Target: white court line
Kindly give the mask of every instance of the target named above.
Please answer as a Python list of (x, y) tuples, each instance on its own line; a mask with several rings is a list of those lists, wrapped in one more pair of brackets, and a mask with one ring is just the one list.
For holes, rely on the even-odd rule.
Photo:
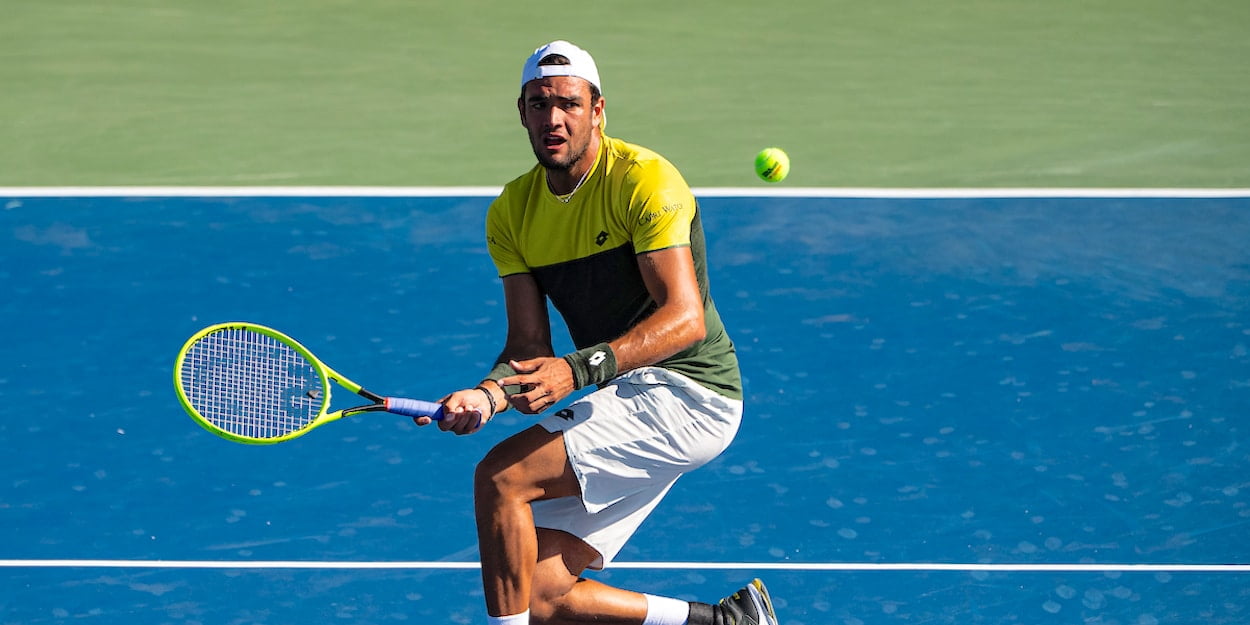
[(1250, 198), (1250, 189), (1194, 188), (912, 188), (795, 188), (783, 187), (774, 189), (764, 188), (692, 188), (696, 197), (844, 198), (849, 199), (965, 199), (1032, 198), (1122, 198), (1135, 199), (1158, 198), (1178, 199), (1199, 198)]
[[(613, 569), (671, 570), (763, 570), (786, 571), (891, 571), (1082, 572), (1105, 573), (1109, 572), (1250, 573), (1250, 564), (989, 564), (967, 563), (848, 563), (742, 562), (615, 562), (609, 566)], [(361, 569), (384, 570), (475, 570), (481, 568), (478, 562), (410, 561), (287, 561), (203, 560), (12, 559), (0, 561), (0, 568), (146, 568), (169, 569)]]
[[(848, 198), (914, 199), (1035, 198), (1250, 198), (1250, 189), (1240, 188), (837, 188), (771, 187), (698, 187), (691, 189), (697, 197)], [(0, 198), (73, 197), (114, 197), (137, 198), (168, 197), (495, 197), (503, 187), (491, 186), (428, 187), (358, 187), (312, 186), (294, 187), (250, 186), (167, 187), (161, 186), (103, 187), (0, 187)]]
[(136, 198), (165, 197), (495, 197), (503, 187), (258, 187), (172, 187), (0, 187), (0, 197), (17, 198), (52, 197), (113, 197)]

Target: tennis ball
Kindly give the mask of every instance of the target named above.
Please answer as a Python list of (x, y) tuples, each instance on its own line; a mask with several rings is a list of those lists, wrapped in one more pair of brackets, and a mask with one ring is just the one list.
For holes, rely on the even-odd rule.
[(782, 181), (788, 175), (790, 168), (789, 156), (782, 150), (776, 147), (769, 147), (758, 153), (755, 159), (755, 170), (761, 179), (773, 183)]

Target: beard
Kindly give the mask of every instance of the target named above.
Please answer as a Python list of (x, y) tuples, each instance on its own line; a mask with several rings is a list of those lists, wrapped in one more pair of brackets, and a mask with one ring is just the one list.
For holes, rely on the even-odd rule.
[(589, 140), (584, 141), (575, 147), (571, 141), (564, 144), (570, 148), (564, 157), (560, 157), (550, 154), (541, 142), (541, 138), (531, 137), (531, 146), (537, 161), (547, 170), (566, 172), (573, 168), (585, 155), (589, 146)]

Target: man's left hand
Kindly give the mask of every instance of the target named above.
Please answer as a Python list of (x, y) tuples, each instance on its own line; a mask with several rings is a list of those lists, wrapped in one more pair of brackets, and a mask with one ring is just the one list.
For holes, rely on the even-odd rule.
[(572, 371), (569, 365), (563, 358), (549, 357), (542, 357), (521, 361), (510, 361), (510, 365), (516, 370), (518, 374), (498, 380), (503, 387), (519, 386), (522, 391), (507, 396), (509, 404), (521, 412), (528, 414), (537, 414), (568, 396), (574, 389), (574, 380)]

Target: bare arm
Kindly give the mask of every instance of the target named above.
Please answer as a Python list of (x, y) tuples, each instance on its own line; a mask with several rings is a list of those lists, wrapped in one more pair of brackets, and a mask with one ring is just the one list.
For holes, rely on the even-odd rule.
[(503, 278), (503, 286), (508, 324), (507, 336), (504, 348), (496, 362), (502, 362), (554, 355), (551, 338), (550, 322), (545, 298), (531, 274), (517, 274)]
[[(690, 248), (682, 246), (637, 255), (637, 260), (644, 283), (658, 306), (653, 313), (621, 336), (609, 342), (616, 359), (618, 372), (656, 363), (690, 346), (704, 337), (703, 307)], [(524, 385), (529, 391), (509, 396), (508, 401), (524, 413), (536, 413), (561, 400), (575, 390), (574, 376), (569, 364), (563, 359), (549, 356), (511, 362), (518, 374), (499, 381), (505, 385)]]
[(620, 337), (609, 342), (616, 356), (619, 372), (656, 363), (703, 339), (705, 335), (704, 310), (689, 247), (675, 247), (643, 254), (637, 257), (642, 277), (650, 294), (658, 306), (654, 313)]
[[(549, 318), (545, 299), (532, 276), (528, 274), (518, 274), (502, 278), (508, 324), (507, 336), (504, 347), (497, 361), (514, 361), (553, 356)], [(470, 434), (481, 428), (493, 413), (505, 409), (508, 400), (501, 384), (485, 380), (475, 388), (466, 389), (452, 393), (442, 399), (446, 417), (439, 423), (440, 429), (461, 434)], [(425, 418), (418, 418), (417, 423), (422, 426), (431, 422)]]

